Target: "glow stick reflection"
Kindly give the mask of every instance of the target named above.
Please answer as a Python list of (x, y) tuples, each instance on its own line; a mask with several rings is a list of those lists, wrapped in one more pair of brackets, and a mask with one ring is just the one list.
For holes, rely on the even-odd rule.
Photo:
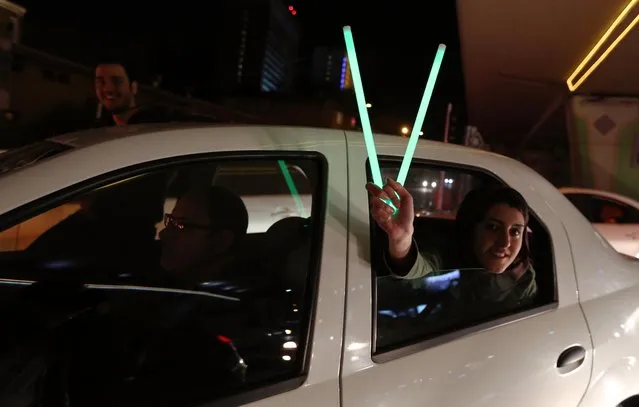
[(419, 134), (421, 131), (426, 114), (443, 59), (446, 48), (445, 44), (440, 44), (437, 50), (435, 57), (428, 79), (425, 89), (412, 130), (407, 147), (398, 175), (397, 182), (403, 185), (405, 182), (419, 138)]
[(288, 168), (284, 160), (278, 160), (278, 164), (283, 175), (288, 188), (298, 209), (298, 213), (299, 213), (301, 217), (306, 218), (307, 216), (304, 206), (298, 191)]

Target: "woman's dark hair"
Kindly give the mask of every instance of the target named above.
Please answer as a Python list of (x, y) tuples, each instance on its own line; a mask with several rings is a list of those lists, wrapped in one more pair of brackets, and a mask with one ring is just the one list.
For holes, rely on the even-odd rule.
[[(484, 220), (487, 213), (494, 205), (505, 204), (520, 211), (524, 217), (526, 228), (529, 220), (529, 208), (523, 196), (514, 189), (507, 187), (485, 187), (472, 190), (465, 197), (457, 213), (455, 224), (455, 231), (457, 254), (460, 258), (461, 266), (465, 268), (481, 268), (473, 250), (475, 228), (477, 224)], [(508, 269), (520, 267), (528, 268), (531, 264), (528, 234), (524, 228), (522, 246), (517, 256)]]

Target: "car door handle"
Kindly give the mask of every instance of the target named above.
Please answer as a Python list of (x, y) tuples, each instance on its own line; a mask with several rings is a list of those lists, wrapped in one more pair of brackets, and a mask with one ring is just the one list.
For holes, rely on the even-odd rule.
[(585, 348), (579, 345), (575, 345), (568, 348), (561, 353), (557, 361), (557, 368), (560, 374), (566, 374), (576, 369), (582, 365), (584, 361), (586, 356), (586, 352)]
[(635, 239), (639, 238), (639, 233), (637, 232), (634, 232), (626, 234), (627, 237), (631, 237), (629, 238)]

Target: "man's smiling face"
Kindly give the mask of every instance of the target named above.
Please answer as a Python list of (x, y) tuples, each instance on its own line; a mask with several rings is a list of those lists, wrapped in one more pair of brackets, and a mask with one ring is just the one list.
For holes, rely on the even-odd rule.
[(124, 67), (119, 64), (101, 64), (96, 67), (95, 82), (96, 95), (99, 101), (108, 111), (115, 114), (123, 112), (135, 106), (134, 100), (137, 89), (137, 83), (131, 82)]

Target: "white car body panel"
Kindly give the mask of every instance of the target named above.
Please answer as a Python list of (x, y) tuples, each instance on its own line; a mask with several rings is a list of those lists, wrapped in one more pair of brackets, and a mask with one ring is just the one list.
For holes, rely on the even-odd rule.
[[(361, 134), (333, 130), (275, 127), (165, 127), (143, 126), (126, 129), (97, 130), (66, 136), (66, 143), (86, 146), (0, 177), (0, 189), (11, 192), (0, 195), (0, 213), (5, 213), (44, 196), (113, 170), (158, 159), (208, 152), (265, 150), (270, 151), (316, 151), (324, 155), (329, 163), (328, 195), (321, 273), (313, 332), (310, 369), (305, 383), (297, 389), (251, 403), (256, 407), (291, 405), (316, 407), (403, 406), (510, 406), (613, 407), (628, 397), (639, 394), (637, 319), (639, 315), (639, 265), (623, 258), (606, 244), (587, 221), (561, 193), (532, 170), (520, 163), (488, 152), (438, 143), (420, 141), (414, 160), (432, 160), (486, 169), (521, 192), (548, 229), (552, 239), (557, 276), (558, 306), (531, 316), (445, 341), (397, 359), (376, 364), (372, 357), (372, 284), (370, 260), (370, 233), (367, 197), (364, 189), (366, 152)], [(558, 356), (566, 347), (579, 344), (587, 350), (582, 367), (561, 376), (555, 366)], [(376, 135), (378, 154), (401, 157), (405, 154), (406, 139)]]

